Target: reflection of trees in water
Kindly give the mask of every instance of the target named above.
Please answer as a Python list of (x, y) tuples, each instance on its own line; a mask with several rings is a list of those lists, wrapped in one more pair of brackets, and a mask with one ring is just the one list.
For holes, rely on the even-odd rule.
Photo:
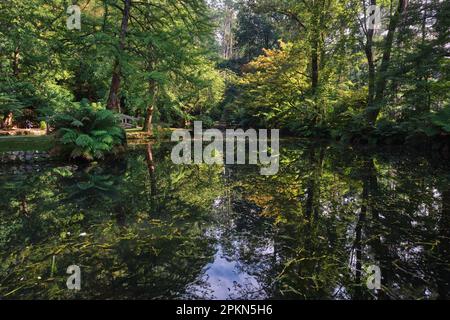
[[(441, 200), (436, 195), (436, 191), (446, 184), (442, 184), (438, 177), (445, 171), (435, 171), (429, 166), (418, 165), (413, 161), (395, 161), (395, 163), (378, 164), (377, 169), (374, 161), (370, 160), (365, 169), (366, 175), (364, 179), (368, 184), (368, 209), (371, 215), (366, 225), (365, 232), (368, 259), (370, 264), (379, 264), (382, 274), (382, 288), (377, 295), (379, 299), (400, 298), (437, 297), (436, 280), (438, 288), (440, 280), (433, 275), (432, 266), (438, 257), (433, 251), (434, 244), (439, 238), (435, 231), (439, 220)], [(449, 271), (449, 265), (445, 266), (440, 266)], [(418, 171), (411, 172), (411, 167)]]
[[(219, 180), (220, 170), (207, 167), (179, 167), (172, 164), (166, 153), (156, 146), (143, 152), (131, 153), (127, 162), (77, 169), (64, 167), (36, 172), (26, 178), (29, 183), (15, 184), (15, 191), (18, 195), (21, 187), (28, 196), (31, 220), (19, 219), (20, 212), (15, 204), (19, 198), (11, 192), (2, 196), (5, 210), (1, 214), (5, 221), (0, 226), (1, 265), (0, 272), (0, 296), (22, 298), (72, 298), (167, 298), (179, 296), (187, 285), (194, 280), (212, 255), (212, 243), (205, 236), (202, 221), (206, 221), (209, 205), (220, 191), (220, 185), (213, 189), (208, 183)], [(76, 295), (65, 288), (66, 277), (65, 268), (73, 263), (81, 266), (83, 280), (82, 291)], [(149, 153), (157, 159), (158, 165), (149, 166)], [(39, 230), (38, 236), (28, 233), (29, 229)], [(56, 263), (56, 269), (50, 265), (54, 255)], [(196, 197), (191, 197), (192, 190), (196, 190)], [(192, 178), (201, 175), (201, 180)], [(153, 200), (158, 197), (157, 206)], [(18, 237), (12, 236), (17, 231)]]
[[(26, 174), (11, 174), (5, 169), (0, 176), (0, 296), (13, 297), (70, 298), (75, 296), (65, 289), (65, 268), (74, 262), (81, 265), (85, 287), (76, 297), (118, 298), (171, 298), (184, 296), (186, 288), (195, 285), (203, 290), (205, 296), (211, 295), (210, 283), (203, 277), (205, 266), (213, 262), (219, 247), (225, 260), (235, 263), (236, 272), (255, 278), (257, 283), (234, 283), (232, 289), (234, 298), (355, 298), (448, 298), (450, 285), (450, 200), (448, 168), (438, 167), (429, 159), (415, 155), (350, 151), (334, 146), (310, 146), (298, 143), (283, 148), (279, 175), (265, 177), (253, 166), (227, 166), (228, 175), (224, 180), (222, 168), (215, 166), (176, 166), (170, 160), (170, 144), (154, 144), (130, 153), (127, 162), (81, 168), (69, 167), (43, 167)], [(382, 291), (368, 292), (363, 266), (378, 264), (382, 272)], [(55, 254), (56, 270), (52, 270), (51, 261)]]
[[(438, 208), (447, 201), (444, 192), (441, 200), (435, 193), (448, 185), (448, 179), (438, 179), (447, 169), (434, 168), (426, 159), (400, 155), (385, 158), (369, 153), (341, 152), (335, 149), (327, 150), (324, 157), (324, 148), (283, 149), (282, 169), (277, 177), (244, 176), (236, 178), (236, 184), (251, 205), (257, 204), (263, 215), (270, 216), (277, 221), (274, 233), (274, 250), (276, 257), (268, 271), (260, 275), (260, 280), (272, 288), (274, 298), (375, 298), (383, 299), (396, 298), (445, 297), (449, 287), (448, 232), (450, 225)], [(363, 266), (379, 265), (382, 273), (382, 289), (377, 292), (368, 292)], [(434, 231), (439, 226), (441, 236)], [(259, 259), (253, 255), (252, 260)]]

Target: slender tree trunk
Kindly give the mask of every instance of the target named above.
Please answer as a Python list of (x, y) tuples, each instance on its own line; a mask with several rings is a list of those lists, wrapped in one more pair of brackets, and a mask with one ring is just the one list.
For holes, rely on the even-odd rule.
[[(421, 105), (417, 106), (420, 111), (424, 114), (429, 114), (431, 107), (431, 99), (428, 81), (428, 77), (426, 72), (421, 71), (419, 77), (418, 82), (418, 86), (417, 90), (420, 94), (420, 98), (419, 100)], [(422, 45), (425, 45), (427, 34), (427, 30), (426, 25), (428, 14), (428, 2), (429, 1), (425, 0), (423, 7), (422, 26), (421, 25), (422, 31)], [(419, 65), (416, 70), (421, 70)]]
[(319, 29), (321, 28), (320, 24), (321, 20), (319, 17), (319, 10), (318, 5), (314, 5), (313, 10), (311, 17), (311, 25), (316, 27), (312, 32), (310, 41), (311, 47), (311, 90), (312, 94), (316, 94), (319, 83), (319, 48), (320, 34)]
[(373, 56), (372, 45), (370, 45), (370, 48), (366, 48), (366, 54), (368, 61), (369, 74), (368, 75), (368, 96), (367, 101), (368, 107), (369, 109), (373, 107), (374, 98), (375, 94), (375, 66)]
[[(376, 72), (374, 59), (373, 46), (373, 42), (374, 30), (375, 29), (371, 28), (366, 31), (366, 39), (365, 52), (368, 64), (368, 88), (367, 107), (366, 111), (368, 123), (371, 124), (368, 113), (373, 107), (375, 95), (375, 82)], [(376, 5), (376, 0), (371, 0), (369, 5), (373, 6)], [(373, 14), (372, 12), (368, 14)], [(366, 7), (363, 8), (366, 10)]]
[(401, 17), (406, 8), (407, 0), (399, 0), (397, 9), (393, 16), (391, 17), (388, 29), (388, 33), (385, 39), (384, 43), (382, 59), (378, 74), (376, 78), (375, 87), (375, 96), (372, 105), (369, 105), (366, 111), (366, 117), (369, 125), (374, 125), (379, 114), (381, 109), (381, 104), (383, 101), (388, 78), (387, 73), (388, 69), (390, 65), (391, 58), (391, 54), (395, 33)]
[(152, 121), (154, 108), (151, 104), (147, 109), (146, 111), (146, 115), (143, 128), (143, 131), (148, 133), (149, 134), (153, 133), (152, 132)]
[(143, 130), (143, 131), (148, 133), (151, 134), (152, 132), (152, 123), (154, 108), (156, 103), (158, 91), (157, 84), (152, 78), (149, 82), (149, 94), (151, 98), (151, 100), (147, 109), (146, 114)]
[(111, 85), (110, 86), (110, 90), (107, 103), (107, 109), (112, 110), (118, 112), (120, 112), (120, 99), (118, 96), (121, 80), (121, 68), (119, 62), (116, 60), (114, 64), (112, 75)]
[[(13, 53), (11, 64), (12, 72), (14, 77), (18, 77), (20, 73), (20, 69), (19, 65), (20, 61), (20, 48), (16, 47)], [(6, 114), (0, 124), (0, 127), (6, 129), (12, 126), (13, 122), (13, 115), (10, 111), (7, 115)]]
[(316, 94), (319, 82), (319, 63), (318, 44), (318, 40), (314, 38), (313, 43), (312, 49), (311, 64), (311, 72), (312, 72), (311, 76), (312, 80), (311, 79), (311, 84), (312, 94)]
[[(368, 91), (367, 106), (369, 111), (373, 107), (373, 103), (375, 94), (375, 71), (376, 73), (375, 67), (373, 49), (373, 43), (374, 29), (372, 28), (367, 30), (365, 52), (368, 63), (369, 74), (368, 75)], [(371, 0), (370, 5), (376, 5), (376, 0)]]
[(121, 82), (121, 66), (119, 56), (124, 52), (125, 46), (126, 37), (130, 15), (131, 5), (132, 5), (131, 0), (124, 0), (124, 7), (122, 19), (120, 36), (119, 40), (118, 55), (115, 60), (112, 74), (112, 78), (110, 88), (107, 104), (107, 108), (115, 111), (120, 112), (120, 102), (119, 93)]
[(20, 72), (19, 65), (20, 54), (20, 50), (17, 46), (13, 54), (12, 65), (12, 69), (14, 77), (18, 77)]
[(423, 6), (422, 24), (421, 26), (422, 38), (422, 44), (424, 44), (426, 40), (427, 31), (426, 28), (426, 24), (428, 12), (428, 0), (425, 0)]
[(225, 8), (225, 19), (223, 27), (223, 55), (224, 59), (229, 59), (233, 58), (233, 49), (234, 45), (233, 32), (232, 30), (233, 26), (233, 9), (228, 6), (226, 3)]

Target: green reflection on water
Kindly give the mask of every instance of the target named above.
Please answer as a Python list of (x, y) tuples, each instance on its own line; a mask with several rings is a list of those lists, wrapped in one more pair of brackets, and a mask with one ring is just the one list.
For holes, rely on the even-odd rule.
[[(407, 299), (448, 298), (450, 293), (450, 177), (448, 168), (428, 157), (412, 153), (391, 151), (357, 151), (329, 145), (321, 146), (298, 142), (283, 142), (280, 171), (276, 176), (260, 176), (257, 166), (210, 166), (204, 165), (176, 166), (170, 160), (170, 145), (165, 143), (146, 146), (130, 152), (127, 160), (84, 168), (73, 166), (21, 166), (0, 168), (0, 297), (7, 299), (71, 299), (75, 298), (162, 299), (188, 298), (253, 299)], [(73, 264), (80, 265), (82, 273), (82, 288), (78, 293), (66, 289), (66, 268)], [(375, 292), (367, 288), (364, 266), (378, 265), (382, 273), (382, 289)]]

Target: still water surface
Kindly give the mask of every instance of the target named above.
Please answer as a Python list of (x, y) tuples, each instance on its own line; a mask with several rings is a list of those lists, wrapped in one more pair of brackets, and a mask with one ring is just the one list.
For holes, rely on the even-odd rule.
[[(280, 171), (277, 176), (260, 176), (258, 166), (174, 165), (170, 159), (171, 144), (162, 143), (139, 147), (131, 151), (123, 161), (87, 167), (68, 165), (21, 165), (0, 167), (0, 297), (6, 299), (256, 299), (424, 299), (450, 298), (450, 168), (443, 160), (402, 150), (359, 151), (334, 145), (320, 145), (296, 141), (282, 143)], [(67, 267), (74, 264), (80, 266), (82, 275), (81, 291), (77, 292), (66, 290)], [(380, 266), (382, 290), (368, 290), (364, 268), (372, 265)]]

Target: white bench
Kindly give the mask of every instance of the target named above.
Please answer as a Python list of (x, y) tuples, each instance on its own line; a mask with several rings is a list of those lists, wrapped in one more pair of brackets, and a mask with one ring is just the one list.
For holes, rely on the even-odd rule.
[(122, 127), (127, 129), (131, 128), (135, 128), (137, 127), (137, 123), (142, 119), (140, 118), (134, 117), (123, 114), (119, 114), (119, 117), (121, 124)]

